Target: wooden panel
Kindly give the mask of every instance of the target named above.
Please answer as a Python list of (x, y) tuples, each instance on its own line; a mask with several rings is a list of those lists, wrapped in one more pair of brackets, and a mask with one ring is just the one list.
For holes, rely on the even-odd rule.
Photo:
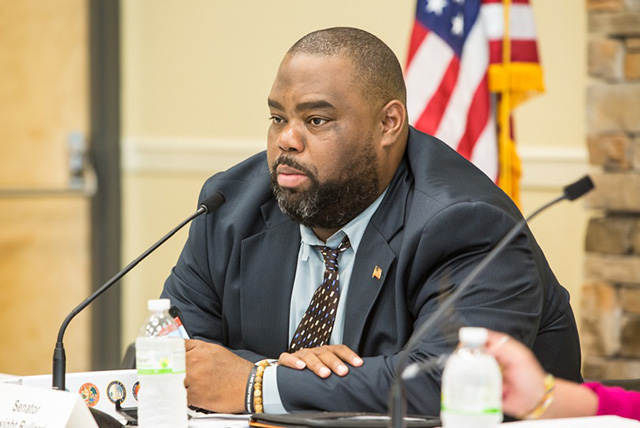
[[(1, 304), (0, 325), (4, 326), (0, 335), (0, 372), (22, 374), (50, 373), (53, 349), (60, 324), (73, 307), (87, 296), (89, 256), (87, 237), (88, 202), (81, 198), (0, 200), (0, 300)], [(79, 315), (70, 325), (65, 340), (68, 358), (68, 371), (86, 370), (88, 366), (89, 343), (87, 339), (89, 332), (89, 313)]]
[(0, 184), (22, 185), (40, 183), (65, 185), (67, 180), (66, 158), (67, 154), (66, 141), (68, 133), (73, 130), (87, 131), (87, 41), (85, 0), (61, 0), (51, 1), (29, 0), (24, 1), (0, 0), (0, 154)]
[[(87, 7), (86, 0), (60, 0), (52, 1), (30, 0), (0, 0), (0, 188), (15, 187), (64, 187), (68, 184), (67, 136), (74, 131), (88, 133), (88, 95)], [(0, 372), (20, 374), (50, 373), (52, 355), (58, 328), (67, 313), (89, 293), (89, 201), (79, 197), (5, 198), (0, 197), (0, 326)], [(69, 370), (87, 370), (89, 365), (89, 315), (82, 315), (70, 325), (66, 339)]]

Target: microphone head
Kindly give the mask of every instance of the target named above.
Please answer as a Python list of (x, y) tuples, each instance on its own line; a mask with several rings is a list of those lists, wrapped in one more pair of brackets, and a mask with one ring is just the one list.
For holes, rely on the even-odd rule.
[(595, 187), (590, 177), (587, 175), (575, 182), (565, 187), (563, 190), (564, 195), (566, 199), (572, 201), (581, 197)]
[(210, 195), (201, 202), (200, 207), (205, 209), (206, 214), (210, 213), (216, 210), (225, 203), (225, 199), (223, 194), (219, 191)]

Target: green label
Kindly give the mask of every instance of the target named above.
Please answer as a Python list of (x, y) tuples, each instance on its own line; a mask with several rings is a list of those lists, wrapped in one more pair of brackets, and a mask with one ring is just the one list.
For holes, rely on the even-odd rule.
[(441, 410), (452, 414), (467, 415), (490, 414), (495, 414), (502, 413), (502, 408), (488, 408), (481, 411), (468, 411), (457, 409), (448, 408), (444, 406), (441, 406)]
[(184, 370), (180, 371), (175, 371), (170, 368), (164, 368), (160, 369), (138, 369), (137, 372), (139, 375), (160, 374), (176, 374), (185, 373), (185, 371)]

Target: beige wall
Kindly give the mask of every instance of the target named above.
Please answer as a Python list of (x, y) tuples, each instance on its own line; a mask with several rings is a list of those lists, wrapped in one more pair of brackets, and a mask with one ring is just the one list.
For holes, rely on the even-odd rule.
[[(519, 108), (516, 115), (516, 130), (523, 160), (523, 212), (528, 213), (557, 196), (560, 187), (588, 172), (586, 148), (585, 89), (587, 84), (586, 57), (586, 10), (583, 0), (531, 0), (534, 6), (541, 59), (545, 73), (546, 94), (530, 100)], [(579, 321), (584, 249), (584, 238), (588, 217), (582, 201), (563, 203), (533, 221), (531, 227), (560, 282), (570, 291), (574, 311)]]
[[(349, 25), (369, 30), (387, 42), (404, 64), (415, 4), (415, 0), (326, 0), (320, 4), (308, 1), (280, 0), (266, 2), (147, 0), (123, 1), (123, 44), (124, 256), (125, 262), (133, 258), (194, 209), (200, 185), (211, 173), (228, 167), (262, 148), (268, 122), (266, 98), (280, 59), (291, 44), (309, 31), (330, 26)], [(586, 168), (584, 149), (583, 96), (585, 84), (585, 19), (583, 0), (534, 0), (548, 92), (523, 106), (517, 114), (517, 135), (522, 146), (525, 170), (523, 202), (525, 212), (556, 195), (559, 186), (575, 177)], [(575, 308), (581, 280), (582, 244), (585, 216), (580, 204), (563, 206), (535, 222), (533, 228), (559, 278), (571, 290)], [(123, 293), (123, 344), (133, 341), (146, 312), (146, 300), (158, 295), (186, 237), (182, 232), (127, 278)]]

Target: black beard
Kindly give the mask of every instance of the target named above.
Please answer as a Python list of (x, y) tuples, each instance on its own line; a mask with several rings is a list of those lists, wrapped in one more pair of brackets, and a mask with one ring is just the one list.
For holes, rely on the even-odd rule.
[[(271, 188), (281, 210), (295, 221), (305, 226), (312, 228), (331, 229), (340, 228), (356, 217), (375, 201), (379, 193), (379, 178), (376, 170), (377, 160), (374, 151), (365, 149), (360, 156), (356, 156), (352, 162), (344, 168), (343, 173), (339, 178), (320, 183), (314, 174), (295, 160), (285, 155), (278, 158), (274, 163), (271, 169)], [(302, 191), (294, 191), (280, 187), (277, 183), (276, 167), (281, 164), (289, 166), (305, 173), (310, 181), (309, 189)]]

